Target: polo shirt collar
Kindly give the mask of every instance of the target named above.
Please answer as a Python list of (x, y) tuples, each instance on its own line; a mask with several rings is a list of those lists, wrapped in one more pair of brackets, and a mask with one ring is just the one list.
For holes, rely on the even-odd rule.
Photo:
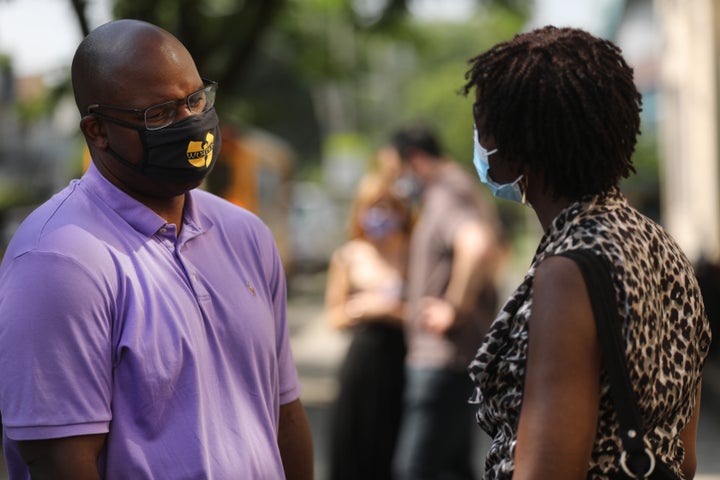
[[(104, 177), (97, 169), (91, 161), (89, 166), (82, 179), (81, 185), (113, 210), (128, 224), (142, 234), (148, 237), (154, 236), (159, 229), (165, 226), (167, 222), (148, 207), (121, 190)], [(186, 196), (183, 218), (183, 229), (189, 228), (197, 234), (203, 230), (197, 211), (192, 200), (191, 191)]]

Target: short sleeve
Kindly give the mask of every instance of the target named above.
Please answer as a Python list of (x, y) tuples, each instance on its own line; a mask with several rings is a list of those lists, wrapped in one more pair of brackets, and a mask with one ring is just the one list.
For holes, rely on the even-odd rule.
[(270, 281), (273, 300), (273, 311), (276, 324), (276, 346), (279, 376), (279, 401), (281, 405), (289, 403), (300, 397), (301, 387), (291, 348), (289, 329), (287, 318), (287, 292), (286, 277), (280, 256), (271, 235), (268, 230), (269, 241), (261, 243), (268, 249), (266, 267)]
[(0, 402), (6, 434), (13, 440), (39, 439), (107, 432), (111, 417), (110, 408), (112, 377), (111, 346), (111, 302), (102, 281), (89, 267), (74, 259), (54, 253), (30, 252), (5, 261), (0, 279)]

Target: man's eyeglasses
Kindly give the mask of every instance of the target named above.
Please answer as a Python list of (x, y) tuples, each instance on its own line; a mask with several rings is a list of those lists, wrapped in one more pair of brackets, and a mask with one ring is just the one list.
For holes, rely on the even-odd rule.
[(185, 98), (173, 100), (150, 106), (144, 110), (97, 104), (90, 105), (87, 110), (89, 114), (96, 115), (101, 118), (107, 118), (111, 120), (115, 120), (93, 111), (97, 109), (106, 109), (132, 113), (143, 117), (146, 130), (158, 130), (168, 126), (174, 122), (177, 110), (180, 105), (185, 104), (191, 113), (202, 113), (213, 107), (216, 95), (217, 87), (217, 82), (209, 80), (203, 79), (204, 87), (197, 91), (190, 94)]

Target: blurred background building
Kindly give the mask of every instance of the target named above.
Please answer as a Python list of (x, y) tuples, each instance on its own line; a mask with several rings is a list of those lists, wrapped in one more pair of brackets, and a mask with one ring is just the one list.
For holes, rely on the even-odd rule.
[(718, 94), (720, 87), (718, 60), (720, 41), (720, 4), (714, 0), (679, 1), (675, 0), (655, 0), (663, 35), (660, 79), (661, 91), (661, 124), (660, 139), (662, 163), (663, 221), (693, 259), (703, 257), (717, 263), (720, 245), (720, 200), (718, 196)]

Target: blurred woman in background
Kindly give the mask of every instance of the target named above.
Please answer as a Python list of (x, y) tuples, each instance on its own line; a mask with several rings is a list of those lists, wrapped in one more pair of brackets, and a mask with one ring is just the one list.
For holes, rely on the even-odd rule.
[(377, 173), (369, 173), (359, 182), (349, 219), (349, 240), (332, 254), (328, 273), (325, 304), (327, 319), (334, 328), (350, 330), (353, 336), (345, 359), (339, 371), (339, 391), (331, 422), (330, 447), (330, 479), (344, 480), (361, 479), (390, 479), (392, 460), (399, 426), (404, 382), (404, 359), (406, 350), (402, 323), (409, 234), (411, 227), (410, 212), (405, 202), (392, 193), (392, 181)]

